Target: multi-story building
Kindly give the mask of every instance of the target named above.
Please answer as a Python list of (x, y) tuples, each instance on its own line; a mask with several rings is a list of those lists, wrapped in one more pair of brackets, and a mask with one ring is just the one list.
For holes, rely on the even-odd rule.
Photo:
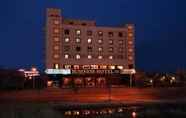
[(68, 86), (72, 81), (79, 86), (100, 86), (107, 85), (108, 81), (114, 84), (121, 84), (123, 80), (127, 80), (126, 77), (135, 73), (135, 61), (134, 38), (134, 29), (135, 29), (133, 24), (127, 24), (123, 26), (117, 27), (109, 27), (97, 26), (95, 21), (80, 20), (68, 19), (64, 18), (61, 14), (61, 9), (47, 8), (46, 29), (46, 73), (50, 75), (54, 75), (56, 76), (49, 76), (58, 80), (62, 86)]

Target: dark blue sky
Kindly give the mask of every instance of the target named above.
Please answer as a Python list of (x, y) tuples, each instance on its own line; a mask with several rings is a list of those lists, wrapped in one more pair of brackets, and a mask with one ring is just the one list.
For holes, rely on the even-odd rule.
[(63, 16), (68, 18), (87, 19), (96, 20), (97, 24), (100, 25), (115, 26), (126, 23), (134, 23), (136, 26), (136, 65), (138, 69), (155, 71), (159, 70), (166, 71), (175, 70), (178, 68), (186, 68), (186, 6), (186, 0), (1, 0), (0, 3), (0, 54), (2, 55), (0, 58), (0, 66), (3, 67), (12, 68), (29, 67), (33, 65), (42, 68), (44, 64), (44, 34), (43, 29), (45, 21), (45, 11), (47, 7), (55, 7), (63, 9)]

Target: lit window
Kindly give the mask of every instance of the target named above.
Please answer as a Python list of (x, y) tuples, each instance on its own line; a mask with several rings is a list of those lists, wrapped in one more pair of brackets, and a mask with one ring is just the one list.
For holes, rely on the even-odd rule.
[(65, 42), (69, 42), (70, 40), (67, 36), (65, 39)]
[(76, 35), (81, 35), (81, 31), (80, 30), (76, 30)]
[(100, 47), (99, 46), (98, 51), (103, 51), (103, 49), (104, 48)]
[(133, 57), (131, 56), (128, 57), (129, 60), (133, 60)]
[(133, 52), (133, 49), (129, 49), (129, 52)]
[(59, 37), (54, 37), (54, 41), (58, 42), (59, 41)]
[(129, 33), (128, 36), (131, 37), (134, 35), (131, 33)]
[(59, 29), (54, 29), (54, 33), (59, 33)]
[(80, 55), (78, 53), (76, 56), (76, 59), (80, 59)]
[(119, 44), (123, 44), (123, 40), (119, 40)]
[(109, 59), (113, 59), (113, 56), (109, 56)]
[(88, 55), (88, 59), (92, 59), (92, 56), (90, 55)]
[(76, 38), (76, 42), (79, 43), (81, 42), (81, 39), (80, 38)]
[(87, 41), (89, 42), (87, 43), (89, 43), (93, 42), (92, 41), (91, 37), (90, 39), (89, 37)]
[(113, 50), (113, 47), (109, 47), (109, 52), (113, 52), (114, 48)]
[(100, 69), (107, 69), (107, 66), (105, 65), (100, 65)]
[(134, 43), (132, 41), (128, 41), (128, 45), (129, 43), (130, 45)]
[(122, 68), (123, 70), (123, 66), (117, 66), (117, 68), (121, 70)]
[(80, 69), (80, 67), (81, 66), (77, 65), (72, 66), (75, 68), (73, 69)]
[(71, 65), (64, 65), (64, 68), (67, 69), (71, 69)]
[(56, 59), (60, 57), (59, 56), (58, 54), (54, 54), (54, 58)]
[(56, 19), (54, 22), (55, 25), (58, 25), (59, 23), (58, 19), (57, 21)]
[(59, 46), (54, 46), (54, 50), (59, 50)]
[(57, 69), (59, 69), (59, 64), (54, 64), (54, 68)]
[(115, 67), (116, 66), (113, 65), (109, 66), (109, 69), (115, 69)]
[(99, 44), (103, 43), (103, 41), (104, 40), (100, 39), (98, 41)]
[(65, 54), (65, 59), (68, 59), (69, 57), (69, 55), (67, 54)]
[(98, 36), (103, 36), (103, 32), (101, 31), (99, 31), (98, 34)]
[(104, 57), (100, 55), (99, 54), (98, 59), (102, 59)]
[(109, 41), (109, 44), (113, 44), (113, 40), (111, 38)]
[(91, 65), (91, 69), (98, 69), (98, 65)]
[(133, 29), (133, 26), (129, 25), (131, 26), (128, 26), (128, 29)]

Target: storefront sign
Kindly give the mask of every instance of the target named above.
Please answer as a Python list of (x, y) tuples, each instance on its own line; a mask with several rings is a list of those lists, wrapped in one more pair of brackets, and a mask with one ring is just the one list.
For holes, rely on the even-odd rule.
[(66, 75), (71, 74), (71, 70), (69, 69), (47, 69), (46, 68), (45, 73), (50, 74), (61, 74)]
[(120, 72), (120, 70), (115, 70), (103, 69), (105, 70), (99, 69), (90, 69), (86, 70), (71, 70), (72, 74), (119, 74)]

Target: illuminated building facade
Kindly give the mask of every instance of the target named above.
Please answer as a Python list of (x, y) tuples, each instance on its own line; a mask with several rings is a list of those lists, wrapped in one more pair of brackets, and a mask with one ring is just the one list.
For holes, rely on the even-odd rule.
[[(60, 9), (49, 8), (47, 9), (46, 28), (46, 55), (45, 62), (46, 70), (45, 72), (49, 75), (57, 75), (61, 86), (68, 86), (72, 81), (81, 86), (90, 86), (103, 85), (107, 85), (109, 79), (114, 84), (119, 84), (123, 83), (119, 80), (124, 80), (127, 75), (131, 75), (135, 73), (135, 61), (134, 38), (134, 29), (135, 29), (133, 24), (127, 24), (123, 26), (119, 27), (110, 27), (96, 26), (96, 22), (94, 21), (81, 20), (67, 19), (63, 17)], [(52, 79), (49, 83), (51, 84)]]

